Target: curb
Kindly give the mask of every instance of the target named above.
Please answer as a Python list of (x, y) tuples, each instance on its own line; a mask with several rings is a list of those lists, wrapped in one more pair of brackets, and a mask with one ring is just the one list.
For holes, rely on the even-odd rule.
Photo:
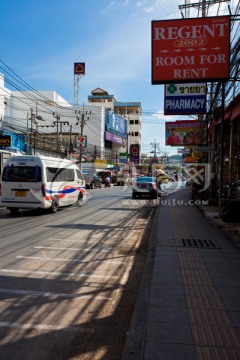
[(148, 252), (139, 288), (136, 302), (133, 314), (127, 334), (125, 343), (122, 355), (121, 360), (139, 360), (143, 358), (144, 344), (149, 303), (150, 288), (155, 258), (156, 242), (156, 236), (159, 211), (160, 211), (160, 203), (156, 209), (153, 220), (148, 243)]

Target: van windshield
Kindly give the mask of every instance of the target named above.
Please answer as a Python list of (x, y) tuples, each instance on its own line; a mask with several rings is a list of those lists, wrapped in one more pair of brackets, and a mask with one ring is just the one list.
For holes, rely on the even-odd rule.
[(10, 166), (8, 165), (4, 168), (2, 176), (2, 181), (9, 182), (41, 182), (42, 180), (42, 176), (41, 167), (37, 165), (35, 166), (16, 166), (12, 165)]

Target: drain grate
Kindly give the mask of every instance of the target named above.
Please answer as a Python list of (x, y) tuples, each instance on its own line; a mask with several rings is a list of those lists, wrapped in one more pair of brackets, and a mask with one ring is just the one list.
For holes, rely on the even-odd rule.
[(181, 239), (175, 239), (175, 245), (178, 247), (198, 248), (213, 249), (219, 249), (220, 247), (216, 242), (212, 240), (200, 239), (193, 239), (183, 238)]

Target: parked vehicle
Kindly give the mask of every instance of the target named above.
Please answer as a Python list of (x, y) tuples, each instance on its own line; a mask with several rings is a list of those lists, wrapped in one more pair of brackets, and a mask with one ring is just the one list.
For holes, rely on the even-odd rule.
[(95, 174), (84, 174), (85, 184), (86, 182), (86, 188), (88, 189), (101, 188), (102, 184), (102, 179), (98, 176)]
[(117, 181), (116, 179), (117, 185), (121, 186), (126, 185), (131, 185), (132, 183), (132, 179), (129, 174), (125, 173), (123, 173), (119, 172), (117, 175)]
[(85, 181), (81, 172), (77, 165), (71, 161), (63, 159), (43, 156), (27, 155), (8, 157), (5, 164), (1, 180), (1, 204), (7, 207), (11, 213), (16, 214), (20, 208), (28, 209), (39, 208), (48, 209), (53, 213), (57, 212), (59, 207), (75, 204), (81, 206), (86, 196)]
[[(236, 199), (240, 199), (240, 180), (233, 182), (229, 185), (230, 184), (223, 184), (222, 186), (221, 197), (223, 198)], [(217, 192), (218, 198), (219, 196), (220, 190), (218, 188)]]
[(155, 199), (161, 194), (160, 189), (161, 188), (157, 185), (156, 180), (154, 177), (138, 177), (133, 180), (132, 191), (132, 198), (134, 199), (138, 196), (146, 195), (150, 196)]

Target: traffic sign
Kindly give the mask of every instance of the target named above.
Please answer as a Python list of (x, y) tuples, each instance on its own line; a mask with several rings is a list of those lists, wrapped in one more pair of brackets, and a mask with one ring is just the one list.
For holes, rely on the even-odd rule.
[(77, 146), (82, 147), (86, 147), (87, 145), (87, 136), (81, 135), (83, 136), (80, 136), (76, 137), (76, 142)]

